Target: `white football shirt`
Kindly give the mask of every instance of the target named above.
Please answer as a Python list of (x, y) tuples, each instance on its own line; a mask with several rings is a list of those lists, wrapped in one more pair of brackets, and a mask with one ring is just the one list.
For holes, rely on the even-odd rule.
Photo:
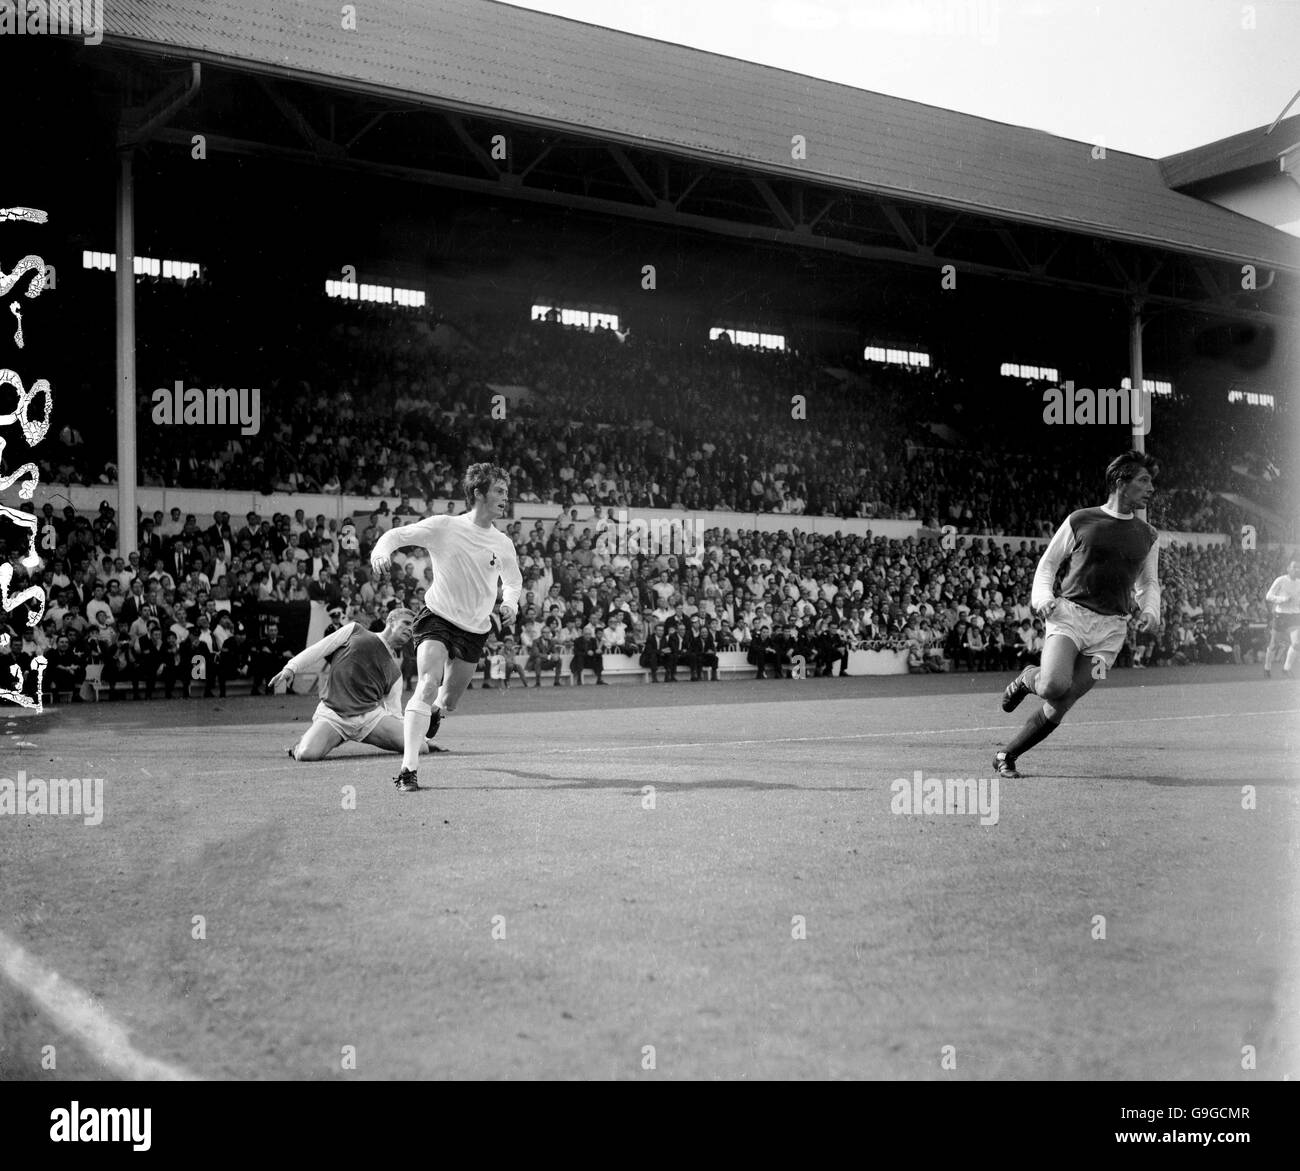
[(1282, 614), (1295, 614), (1300, 613), (1300, 579), (1293, 580), (1287, 574), (1277, 578), (1267, 592), (1266, 599), (1274, 604), (1276, 612)]
[(390, 557), (395, 550), (408, 546), (419, 546), (430, 552), (434, 573), (433, 582), (424, 596), (428, 609), (468, 632), (485, 633), (491, 628), (491, 616), (496, 604), (498, 581), (503, 585), (503, 602), (516, 607), (522, 590), (522, 578), (512, 540), (494, 527), (483, 528), (474, 523), (470, 512), (456, 516), (436, 515), (411, 525), (391, 529), (377, 540), (373, 553)]

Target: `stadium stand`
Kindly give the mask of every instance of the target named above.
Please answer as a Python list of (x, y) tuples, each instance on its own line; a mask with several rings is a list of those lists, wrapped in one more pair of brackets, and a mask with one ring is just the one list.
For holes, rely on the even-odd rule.
[[(264, 426), (251, 436), (214, 428), (176, 435), (149, 422), (150, 398), (141, 395), (140, 484), (438, 499), (456, 496), (455, 478), (467, 463), (487, 455), (512, 471), (515, 499), (548, 503), (900, 519), (971, 534), (1048, 536), (1064, 514), (1098, 490), (1079, 468), (1101, 463), (1128, 441), (1125, 427), (1051, 428), (1041, 427), (1041, 387), (1022, 387), (1031, 409), (1013, 412), (981, 410), (987, 388), (957, 381), (938, 370), (881, 368), (848, 355), (838, 365), (715, 342), (691, 349), (596, 331), (533, 324), (478, 350), (468, 343), (450, 351), (435, 342), (436, 315), (367, 306), (326, 304), (294, 327), (322, 343), (288, 350), (311, 357), (263, 393)], [(1150, 519), (1162, 530), (1235, 533), (1249, 521), (1264, 539), (1293, 537), (1226, 497), (1244, 498), (1286, 512), (1295, 492), (1284, 453), (1287, 420), (1269, 408), (1171, 397), (1158, 403), (1161, 486)], [(141, 386), (161, 385), (197, 347), (188, 334), (198, 320), (208, 330), (222, 310), (202, 281), (151, 288), (146, 277), (141, 294), (152, 343), (142, 357)], [(41, 455), (42, 483), (114, 483), (112, 429), (84, 434), (66, 426)], [(501, 419), (493, 409), (495, 387), (521, 390)], [(248, 364), (237, 348), (261, 344), (232, 326), (233, 365)], [(790, 417), (795, 394), (811, 404), (806, 419)]]

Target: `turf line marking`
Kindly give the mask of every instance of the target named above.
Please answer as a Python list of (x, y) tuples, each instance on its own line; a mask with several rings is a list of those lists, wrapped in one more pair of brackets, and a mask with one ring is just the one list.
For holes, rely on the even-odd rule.
[[(637, 750), (726, 747), (791, 743), (852, 741), (876, 738), (904, 739), (915, 736), (930, 736), (977, 732), (1005, 731), (1020, 726), (1013, 723), (958, 728), (901, 730), (850, 734), (686, 742), (677, 741), (657, 744), (629, 744), (625, 747)], [(1067, 726), (1080, 728), (1115, 725), (1133, 725), (1142, 723), (1270, 716), (1280, 714), (1300, 714), (1300, 709), (1280, 709), (1256, 712), (1235, 712), (1149, 717), (1113, 720), (1074, 721)], [(203, 777), (262, 774), (300, 770), (300, 764), (291, 763), (269, 767), (204, 771)], [(528, 753), (527, 758), (574, 755), (610, 751), (609, 745), (543, 749)], [(495, 757), (505, 757), (515, 760), (520, 759), (520, 750), (515, 748), (496, 752), (475, 752), (465, 759), (479, 760)], [(368, 755), (357, 760), (385, 760), (386, 756)], [(454, 761), (455, 750), (448, 754)]]
[[(848, 734), (686, 742), (678, 741), (660, 744), (630, 744), (626, 746), (635, 750), (713, 747), (727, 747), (789, 743), (851, 741), (878, 738), (904, 739), (913, 736), (928, 736), (975, 732), (1002, 731), (1019, 726), (1015, 723), (958, 728), (902, 730)], [(1283, 709), (1276, 711), (1252, 712), (1234, 712), (1154, 717), (1114, 720), (1076, 721), (1070, 727), (1083, 727), (1222, 718), (1237, 718), (1283, 714), (1300, 714), (1300, 709)], [(548, 749), (530, 755), (563, 755), (610, 751), (606, 745)], [(518, 757), (518, 749), (496, 753), (475, 753), (476, 758), (496, 755)]]
[(0, 931), (0, 972), (50, 1017), (57, 1028), (80, 1043), (95, 1061), (123, 1079), (131, 1081), (181, 1081), (198, 1080), (194, 1075), (181, 1068), (139, 1053), (130, 1044), (126, 1030), (84, 991), (45, 967), (5, 934)]

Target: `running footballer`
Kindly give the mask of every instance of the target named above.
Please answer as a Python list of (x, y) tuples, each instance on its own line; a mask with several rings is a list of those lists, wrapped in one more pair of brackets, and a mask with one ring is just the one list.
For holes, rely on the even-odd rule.
[[(1106, 470), (1107, 503), (1071, 513), (1054, 535), (1038, 564), (1031, 593), (1031, 608), (1045, 619), (1045, 637), (1040, 666), (1028, 666), (1004, 691), (1002, 708), (1009, 713), (1030, 693), (1045, 701), (993, 761), (998, 776), (1018, 778), (1017, 759), (1056, 730), (1066, 713), (1095, 685), (1099, 663), (1109, 670), (1124, 643), (1129, 614), (1140, 605), (1139, 631), (1154, 630), (1160, 623), (1160, 591), (1158, 581), (1158, 531), (1135, 515), (1153, 496), (1158, 463), (1146, 453), (1131, 450), (1111, 461)], [(1053, 591), (1060, 566), (1067, 566), (1059, 596)]]
[(1265, 655), (1265, 673), (1271, 678), (1273, 665), (1282, 660), (1282, 674), (1288, 679), (1293, 678), (1293, 671), (1300, 648), (1300, 561), (1292, 559), (1286, 573), (1275, 580), (1266, 593), (1266, 600), (1273, 608), (1270, 639)]
[(399, 792), (418, 791), (417, 764), (426, 735), (434, 736), (443, 715), (453, 712), (476, 671), (491, 625), (501, 585), (501, 619), (508, 625), (514, 622), (523, 582), (512, 541), (492, 523), (507, 513), (509, 477), (503, 468), (482, 462), (468, 467), (462, 483), (469, 512), (457, 516), (439, 515), (383, 533), (372, 550), (371, 565), (377, 575), (386, 573), (395, 550), (415, 545), (429, 551), (435, 574), (413, 628), (418, 674), (416, 688), (404, 712), (404, 751), (402, 767), (394, 782)]

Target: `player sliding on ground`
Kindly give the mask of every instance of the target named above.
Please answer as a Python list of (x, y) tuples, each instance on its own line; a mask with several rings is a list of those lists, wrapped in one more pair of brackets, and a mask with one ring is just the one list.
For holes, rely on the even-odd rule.
[(1266, 601), (1274, 607), (1270, 638), (1265, 654), (1265, 674), (1272, 678), (1272, 665), (1284, 657), (1282, 674), (1289, 679), (1293, 678), (1293, 671), (1300, 648), (1300, 561), (1293, 559), (1289, 564), (1287, 574), (1278, 577), (1272, 584), (1266, 594)]
[[(415, 615), (403, 606), (389, 612), (384, 630), (374, 634), (353, 621), (299, 653), (271, 680), (270, 689), (282, 682), (289, 688), (295, 676), (326, 661), (331, 665), (321, 700), (315, 710), (311, 727), (287, 754), (299, 761), (318, 761), (346, 740), (366, 743), (390, 751), (403, 752), (401, 649), (411, 640)], [(436, 751), (429, 742), (423, 750)]]
[(399, 792), (418, 791), (417, 764), (422, 743), (436, 734), (442, 715), (453, 712), (477, 669), (497, 599), (499, 582), (502, 587), (501, 615), (504, 625), (514, 624), (523, 582), (512, 540), (493, 526), (494, 519), (507, 515), (509, 477), (503, 468), (480, 462), (468, 467), (462, 483), (469, 511), (459, 516), (439, 515), (383, 533), (372, 550), (371, 564), (376, 576), (387, 573), (392, 554), (401, 547), (420, 546), (431, 555), (434, 577), (414, 626), (418, 676), (415, 692), (405, 708), (403, 767), (394, 781)]
[[(1134, 594), (1141, 609), (1138, 630), (1154, 630), (1159, 624), (1158, 531), (1133, 514), (1152, 497), (1158, 464), (1152, 457), (1132, 449), (1112, 461), (1106, 470), (1107, 503), (1073, 512), (1055, 533), (1036, 568), (1030, 606), (1045, 619), (1045, 637), (1040, 666), (1029, 666), (1005, 689), (1001, 708), (1010, 713), (1031, 692), (1045, 701), (1020, 731), (993, 759), (998, 776), (1018, 779), (1017, 758), (1056, 730), (1064, 716), (1112, 665), (1125, 640), (1128, 616), (1134, 608)], [(1069, 563), (1059, 597), (1054, 594), (1057, 572), (1068, 557)]]

